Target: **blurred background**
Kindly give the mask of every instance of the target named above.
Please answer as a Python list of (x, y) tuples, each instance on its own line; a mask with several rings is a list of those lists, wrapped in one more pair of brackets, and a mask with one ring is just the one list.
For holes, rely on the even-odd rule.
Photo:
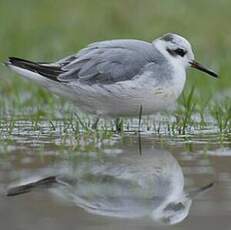
[[(225, 0), (64, 0), (0, 0), (0, 63), (4, 62), (9, 55), (36, 61), (53, 61), (74, 53), (92, 42), (111, 39), (130, 38), (151, 41), (168, 32), (178, 33), (186, 38), (192, 43), (197, 61), (219, 72), (220, 77), (217, 81), (198, 71), (189, 70), (185, 93), (190, 95), (193, 85), (195, 89), (195, 95), (184, 102), (184, 95), (181, 96), (179, 106), (186, 108), (173, 113), (174, 119), (164, 119), (162, 124), (157, 120), (142, 120), (147, 132), (142, 137), (142, 141), (132, 134), (114, 135), (113, 124), (109, 123), (109, 133), (104, 129), (100, 132), (92, 133), (90, 128), (81, 133), (84, 127), (72, 111), (73, 105), (60, 98), (55, 96), (33, 82), (25, 81), (3, 65), (0, 65), (0, 220), (2, 229), (32, 230), (41, 229), (74, 229), (133, 229), (156, 229), (151, 221), (147, 223), (139, 220), (131, 221), (96, 216), (85, 213), (82, 209), (64, 203), (59, 203), (48, 193), (33, 193), (13, 199), (6, 199), (4, 187), (14, 181), (18, 182), (35, 175), (41, 176), (41, 172), (53, 173), (63, 165), (87, 162), (91, 158), (103, 163), (118, 158), (119, 154), (129, 158), (144, 151), (143, 157), (147, 157), (146, 150), (152, 149), (154, 155), (160, 148), (175, 157), (182, 169), (185, 176), (185, 185), (194, 188), (213, 182), (217, 182), (212, 190), (194, 201), (190, 215), (182, 224), (174, 226), (171, 230), (188, 229), (230, 230), (231, 196), (231, 158), (231, 103), (231, 0)], [(195, 108), (200, 114), (200, 123), (190, 121)], [(214, 103), (208, 110), (213, 114), (215, 122), (210, 125), (211, 118), (205, 109), (210, 103)], [(214, 99), (224, 98), (229, 97), (227, 106)], [(125, 126), (132, 130), (134, 126), (128, 121)], [(208, 117), (208, 128), (204, 123), (204, 117)], [(188, 126), (187, 135), (183, 136)], [(82, 153), (86, 158), (80, 158)], [(158, 229), (167, 229), (162, 226)], [(5, 196), (1, 196), (3, 190)]]
[[(54, 61), (65, 56), (76, 52), (91, 42), (102, 40), (122, 38), (132, 38), (150, 41), (167, 32), (174, 32), (184, 36), (193, 44), (194, 52), (197, 60), (205, 65), (214, 69), (220, 73), (220, 80), (214, 80), (199, 72), (190, 70), (186, 88), (188, 89), (194, 84), (201, 99), (205, 101), (210, 98), (222, 93), (227, 94), (230, 88), (231, 82), (230, 72), (231, 68), (231, 28), (230, 24), (231, 18), (231, 1), (227, 0), (188, 0), (147, 0), (143, 1), (137, 0), (43, 0), (22, 0), (18, 1), (12, 0), (0, 0), (0, 61), (4, 62), (9, 55), (37, 61)], [(0, 104), (2, 108), (6, 108), (5, 100), (9, 100), (7, 106), (24, 104), (26, 97), (31, 104), (46, 103), (53, 100), (53, 96), (30, 82), (25, 82), (2, 66), (0, 76), (0, 93), (1, 97)], [(35, 97), (29, 100), (31, 96)]]

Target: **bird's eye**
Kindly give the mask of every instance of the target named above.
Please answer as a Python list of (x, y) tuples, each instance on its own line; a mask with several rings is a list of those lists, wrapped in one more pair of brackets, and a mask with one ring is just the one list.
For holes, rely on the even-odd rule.
[(178, 48), (175, 50), (173, 51), (178, 55), (182, 57), (184, 57), (187, 52), (183, 49), (179, 48)]

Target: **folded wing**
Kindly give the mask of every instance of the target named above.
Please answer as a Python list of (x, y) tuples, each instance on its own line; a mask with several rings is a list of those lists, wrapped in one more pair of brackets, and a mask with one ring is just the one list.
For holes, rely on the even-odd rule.
[(135, 40), (114, 40), (110, 41), (99, 42), (91, 44), (86, 48), (82, 50), (78, 53), (76, 55), (70, 56), (56, 63), (62, 67), (63, 72), (57, 77), (59, 81), (68, 82), (78, 80), (83, 83), (90, 84), (109, 84), (121, 81), (129, 80), (139, 74), (146, 65), (152, 62), (156, 61), (154, 57), (153, 47), (151, 43)]

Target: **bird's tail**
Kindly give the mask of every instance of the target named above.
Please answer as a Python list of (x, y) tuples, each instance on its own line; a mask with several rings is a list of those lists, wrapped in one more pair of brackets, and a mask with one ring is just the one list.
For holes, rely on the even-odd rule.
[(74, 92), (71, 89), (71, 88), (61, 83), (59, 79), (59, 75), (66, 72), (62, 69), (61, 65), (54, 63), (38, 63), (18, 58), (12, 57), (10, 57), (6, 63), (5, 61), (5, 65), (25, 78), (33, 81), (39, 85), (40, 85), (52, 92), (56, 94), (73, 100), (73, 96)]
[(27, 193), (34, 190), (34, 189), (41, 188), (49, 188), (53, 186), (54, 184), (58, 184), (57, 177), (55, 176), (49, 176), (51, 177), (47, 177), (34, 182), (32, 182), (22, 185), (9, 188), (6, 193), (7, 196), (14, 196), (22, 194)]
[(7, 66), (16, 72), (28, 78), (35, 78), (35, 74), (39, 75), (37, 77), (41, 76), (42, 77), (55, 81), (58, 81), (58, 78), (57, 78), (63, 71), (60, 66), (54, 64), (44, 63), (39, 63), (26, 60), (19, 58), (13, 57), (9, 57), (5, 64)]

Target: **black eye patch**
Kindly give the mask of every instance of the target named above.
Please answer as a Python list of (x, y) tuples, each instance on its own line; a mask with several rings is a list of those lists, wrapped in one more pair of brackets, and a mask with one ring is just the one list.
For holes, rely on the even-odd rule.
[(169, 53), (170, 54), (173, 56), (179, 56), (184, 57), (187, 52), (188, 51), (186, 51), (183, 49), (179, 48), (172, 50), (168, 48), (167, 49), (167, 50)]
[(186, 52), (187, 53), (184, 49), (179, 48), (175, 50), (175, 53), (180, 56), (182, 57), (185, 56)]

